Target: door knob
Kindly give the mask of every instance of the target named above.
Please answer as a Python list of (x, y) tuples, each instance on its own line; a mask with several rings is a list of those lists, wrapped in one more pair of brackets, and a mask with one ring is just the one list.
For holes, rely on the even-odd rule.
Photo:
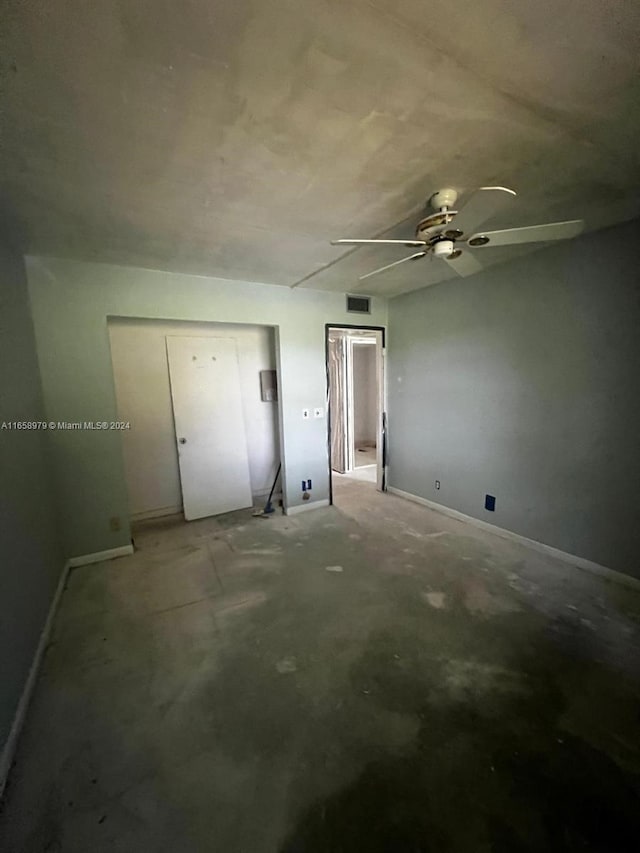
[(186, 444), (187, 440), (186, 438), (182, 437), (180, 438), (179, 439), (179, 443), (182, 444)]

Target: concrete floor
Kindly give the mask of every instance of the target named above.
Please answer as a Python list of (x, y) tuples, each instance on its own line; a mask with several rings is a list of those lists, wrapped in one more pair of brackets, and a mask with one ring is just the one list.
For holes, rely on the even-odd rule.
[(371, 484), (335, 478), (340, 506), (288, 518), (252, 519), (247, 512), (186, 524), (168, 521), (146, 525), (137, 535), (135, 556), (75, 570), (70, 578), (21, 742), (0, 822), (0, 849), (12, 853), (130, 851), (250, 853), (368, 853), (568, 851), (637, 851), (639, 827), (640, 594), (425, 508), (376, 493)]
[[(377, 465), (368, 465), (363, 467), (355, 468), (351, 471), (344, 473), (344, 474), (334, 471), (332, 473), (333, 480), (335, 485), (336, 479), (346, 479), (346, 478), (375, 484), (377, 481)], [(334, 492), (334, 498), (336, 498), (336, 494)]]
[(359, 467), (367, 466), (376, 464), (376, 447), (364, 446), (362, 447), (356, 447), (354, 457), (354, 467), (358, 468)]

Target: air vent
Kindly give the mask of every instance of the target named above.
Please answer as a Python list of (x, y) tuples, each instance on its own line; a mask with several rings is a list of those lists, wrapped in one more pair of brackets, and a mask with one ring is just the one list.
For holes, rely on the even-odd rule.
[(346, 308), (347, 312), (365, 314), (370, 314), (371, 312), (370, 307), (371, 297), (347, 295), (346, 299), (347, 301), (347, 306)]

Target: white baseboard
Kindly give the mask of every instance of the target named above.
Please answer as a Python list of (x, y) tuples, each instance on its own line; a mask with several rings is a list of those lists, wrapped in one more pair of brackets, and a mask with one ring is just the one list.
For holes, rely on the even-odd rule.
[(140, 521), (149, 520), (182, 513), (183, 509), (183, 505), (177, 505), (175, 506), (159, 508), (137, 513), (131, 515), (131, 521), (134, 523)]
[(329, 499), (321, 499), (323, 500), (311, 501), (291, 507), (287, 507), (285, 511), (285, 515), (295, 515), (307, 511), (329, 506)]
[(640, 590), (640, 580), (631, 576), (553, 547), (468, 515), (445, 506), (405, 491), (389, 486), (387, 491), (402, 498), (424, 506), (458, 520), (466, 522), (506, 539), (526, 545), (536, 550), (611, 581), (633, 589)]
[(46, 650), (55, 617), (71, 566), (69, 560), (64, 566), (49, 609), (29, 671), (16, 711), (9, 734), (0, 754), (0, 798), (2, 797), (16, 750), (19, 737), (33, 693), (44, 654)]
[(134, 553), (133, 545), (127, 545), (103, 551), (87, 554), (70, 558), (69, 562), (69, 566), (73, 568), (105, 561), (118, 557), (130, 555)]

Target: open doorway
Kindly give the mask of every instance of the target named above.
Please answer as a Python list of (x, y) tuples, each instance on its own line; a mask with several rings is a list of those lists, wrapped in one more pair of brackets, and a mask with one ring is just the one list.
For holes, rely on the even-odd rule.
[(328, 446), (330, 481), (330, 495), (332, 504), (341, 490), (335, 487), (346, 482), (363, 484), (364, 489), (386, 490), (386, 467), (384, 387), (384, 329), (376, 327), (327, 326), (326, 349), (328, 427)]

